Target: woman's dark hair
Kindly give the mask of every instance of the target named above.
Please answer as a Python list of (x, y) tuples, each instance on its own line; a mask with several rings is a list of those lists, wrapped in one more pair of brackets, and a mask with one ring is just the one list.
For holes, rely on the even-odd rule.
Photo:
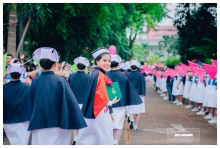
[(120, 72), (124, 72), (124, 70), (123, 69), (119, 69)]
[(127, 72), (130, 72), (131, 70), (132, 69), (127, 69)]
[(14, 72), (10, 73), (10, 74), (13, 79), (19, 79), (21, 75), (21, 74), (17, 72)]
[(137, 68), (137, 66), (135, 65), (131, 65), (133, 66), (129, 66), (133, 69), (131, 70), (136, 70)]
[(46, 70), (49, 70), (55, 62), (48, 59), (41, 59), (40, 62), (40, 66)]
[(81, 70), (85, 69), (86, 66), (81, 63), (78, 63), (77, 66), (78, 69)]
[(111, 55), (107, 52), (105, 52), (96, 57), (94, 62), (95, 64), (96, 65), (97, 65), (96, 61), (100, 61), (100, 60), (103, 56), (104, 55), (106, 54)]
[(62, 67), (62, 69), (65, 67), (67, 62), (66, 61)]
[(22, 64), (22, 61), (19, 59), (15, 59), (13, 63), (21, 62), (19, 63)]
[(109, 67), (114, 68), (116, 67), (120, 64), (118, 62), (114, 61), (112, 61), (111, 64), (111, 66)]

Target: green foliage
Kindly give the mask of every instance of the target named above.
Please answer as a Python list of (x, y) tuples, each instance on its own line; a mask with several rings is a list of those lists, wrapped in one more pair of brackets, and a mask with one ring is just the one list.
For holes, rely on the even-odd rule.
[(159, 49), (160, 51), (162, 48), (165, 49), (168, 53), (169, 56), (171, 54), (175, 56), (176, 55), (178, 51), (177, 52), (178, 40), (176, 37), (172, 36), (163, 36), (163, 40), (158, 43)]
[[(17, 6), (17, 12), (19, 16), (24, 16), (21, 14), (26, 14), (30, 11), (31, 20), (31, 24), (24, 40), (29, 42), (29, 44), (24, 46), (24, 51), (30, 58), (34, 50), (40, 47), (52, 47), (57, 50), (61, 61), (65, 60), (70, 63), (77, 57), (83, 54), (83, 51), (87, 46), (90, 52), (100, 47), (105, 47), (107, 48), (112, 45), (116, 45), (117, 52), (122, 58), (127, 60), (131, 56), (130, 47), (130, 41), (126, 35), (126, 29), (129, 28), (133, 30), (133, 34), (137, 33), (138, 34), (144, 33), (141, 29), (147, 24), (148, 28), (153, 28), (155, 23), (161, 21), (166, 13), (165, 9), (166, 5), (157, 3), (134, 4), (134, 3), (92, 3), (58, 3), (60, 4), (52, 3), (19, 3)], [(3, 5), (4, 14), (3, 21), (8, 23), (8, 4)], [(7, 43), (7, 28), (3, 34), (5, 43)], [(29, 15), (27, 15), (23, 21), (24, 25), (27, 22)], [(88, 59), (92, 59), (91, 55)], [(143, 13), (145, 16), (143, 19)]]
[(146, 56), (151, 48), (150, 47), (149, 45), (145, 43), (145, 44), (140, 45), (136, 44), (133, 45), (133, 49), (134, 55), (132, 59), (135, 59), (139, 61), (143, 61), (146, 62)]
[(161, 63), (160, 58), (158, 55), (152, 54), (154, 55), (150, 55), (152, 56), (148, 58), (147, 62), (149, 65), (153, 65), (154, 63), (158, 63), (156, 64)]
[(170, 67), (175, 67), (175, 66), (180, 64), (180, 59), (175, 57), (176, 56), (172, 56), (168, 57), (168, 59), (163, 63), (166, 65)]
[(204, 61), (204, 63), (206, 63), (212, 65), (212, 63), (210, 58), (206, 58)]
[(176, 9), (177, 13), (176, 14), (177, 18), (174, 22), (175, 27), (177, 25), (179, 38), (178, 43), (178, 51), (181, 56), (181, 61), (185, 63), (188, 61), (186, 60), (191, 60), (195, 58), (200, 59), (203, 63), (207, 58), (216, 59), (217, 59), (217, 3), (201, 3), (197, 8), (193, 10), (188, 8), (190, 8), (196, 4), (186, 3), (180, 3), (177, 7)]

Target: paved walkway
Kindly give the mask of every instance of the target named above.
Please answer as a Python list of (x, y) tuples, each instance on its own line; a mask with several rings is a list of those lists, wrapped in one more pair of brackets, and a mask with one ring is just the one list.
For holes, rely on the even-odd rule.
[[(146, 102), (146, 113), (142, 114), (139, 122), (138, 131), (130, 130), (129, 125), (125, 119), (125, 124), (121, 139), (120, 140), (119, 145), (161, 145), (217, 145), (217, 125), (210, 125), (203, 117), (205, 116), (200, 116), (196, 115), (196, 113), (191, 111), (191, 109), (185, 109), (185, 105), (181, 106), (176, 106), (175, 104), (166, 102), (160, 97), (158, 93), (154, 91), (151, 84), (147, 84), (147, 94), (145, 104)], [(188, 128), (189, 128), (189, 133), (193, 133), (193, 141), (192, 139), (187, 142), (187, 140), (182, 141), (178, 140), (172, 141), (167, 141), (174, 139), (174, 130), (179, 135), (178, 131), (182, 130)], [(3, 141), (4, 146), (9, 144), (9, 143), (6, 137)], [(197, 128), (199, 131), (190, 131), (194, 128)], [(199, 138), (199, 141), (196, 141), (196, 138)], [(183, 132), (180, 133), (183, 134)], [(72, 138), (73, 141), (73, 135)]]
[[(130, 130), (129, 137), (124, 135), (128, 133), (123, 131), (123, 134), (120, 140), (119, 144), (123, 146), (126, 142), (125, 138), (126, 139), (130, 138), (129, 144), (134, 145), (189, 145), (187, 144), (194, 145), (217, 145), (217, 125), (212, 125), (207, 122), (204, 118), (204, 116), (199, 116), (195, 114), (197, 113), (190, 111), (193, 109), (185, 109), (185, 105), (181, 106), (178, 106), (172, 103), (164, 101), (162, 97), (160, 97), (158, 93), (153, 89), (151, 84), (147, 84), (146, 107), (146, 113), (142, 114), (139, 122), (138, 131)], [(187, 129), (185, 128), (189, 128), (188, 133), (184, 132), (179, 132), (179, 134), (190, 133), (194, 133), (193, 140), (186, 140), (182, 141), (177, 139), (173, 141), (169, 141), (175, 138), (174, 137), (172, 131), (178, 134), (178, 130)], [(123, 128), (127, 129), (128, 131), (128, 126)], [(193, 128), (198, 128), (193, 131), (192, 132)], [(195, 141), (198, 137), (199, 141)], [(199, 130), (199, 134), (197, 130)]]

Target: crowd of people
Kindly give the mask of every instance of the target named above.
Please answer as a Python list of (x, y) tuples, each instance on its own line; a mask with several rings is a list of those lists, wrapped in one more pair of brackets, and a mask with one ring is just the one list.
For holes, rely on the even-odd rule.
[[(200, 64), (196, 63), (198, 64), (193, 66), (187, 66), (183, 65), (186, 67), (186, 72), (177, 71), (178, 67), (175, 68), (176, 70), (169, 69), (168, 67), (155, 67), (155, 71), (159, 72), (157, 76), (153, 75), (149, 77), (147, 77), (147, 81), (154, 84), (154, 89), (159, 93), (161, 97), (168, 102), (172, 102), (172, 103), (182, 107), (183, 103), (187, 104), (184, 108), (188, 109), (192, 108), (192, 111), (199, 115), (204, 115), (204, 119), (208, 120), (209, 124), (217, 124), (217, 66), (211, 65), (211, 66), (205, 63)], [(212, 71), (207, 71), (206, 66), (212, 67)], [(213, 75), (212, 77), (209, 75)]]
[[(43, 47), (38, 49), (33, 53), (33, 57), (39, 61), (40, 66), (36, 62), (32, 62), (37, 69), (28, 70), (21, 58), (13, 59), (12, 55), (8, 54), (7, 59), (7, 66), (4, 79), (3, 92), (3, 124), (4, 130), (9, 140), (10, 144), (27, 144), (30, 137), (30, 130), (32, 134), (31, 144), (36, 145), (54, 144), (55, 145), (66, 145), (70, 144), (72, 129), (74, 134), (74, 138), (73, 145), (113, 145), (117, 145), (120, 139), (126, 114), (129, 114), (131, 121), (130, 129), (138, 130), (138, 123), (140, 118), (140, 114), (145, 112), (145, 108), (146, 82), (143, 74), (139, 72), (141, 65), (137, 60), (132, 60), (127, 62), (126, 69), (121, 65), (122, 59), (118, 54), (111, 55), (108, 49), (104, 48), (100, 48), (92, 52), (94, 59), (94, 65), (89, 65), (88, 59), (84, 57), (77, 57), (73, 62), (78, 66), (75, 72), (70, 71), (70, 66), (65, 62), (59, 62), (56, 50), (52, 48)], [(120, 99), (116, 96), (110, 101), (105, 85), (113, 86), (116, 81), (119, 85), (122, 96)], [(88, 65), (90, 71), (86, 75), (85, 70)]]
[[(33, 54), (33, 58), (39, 60), (39, 64), (35, 61), (31, 64), (26, 65), (23, 54), (20, 58), (13, 58), (9, 53), (7, 56), (6, 70), (4, 79), (3, 92), (3, 127), (11, 145), (27, 144), (32, 132), (31, 145), (70, 145), (117, 145), (121, 137), (125, 116), (130, 124), (130, 129), (137, 131), (141, 113), (145, 113), (146, 84), (150, 83), (154, 84), (154, 89), (166, 100), (180, 106), (183, 105), (183, 98), (188, 101), (188, 105), (184, 108), (193, 108), (197, 115), (208, 115), (203, 118), (208, 119), (211, 124), (217, 124), (217, 84), (216, 69), (215, 78), (206, 68), (203, 63), (188, 66), (181, 63), (183, 65), (177, 65), (174, 69), (158, 64), (152, 66), (146, 65), (141, 65), (139, 61), (135, 60), (131, 60), (124, 63), (119, 55), (110, 53), (108, 48), (98, 48), (91, 53), (94, 59), (94, 64), (90, 65), (89, 60), (85, 57), (78, 57), (73, 61), (77, 66), (76, 71), (70, 71), (70, 65), (65, 61), (62, 62), (58, 60), (58, 54), (55, 49), (47, 47), (43, 47), (36, 50)], [(116, 81), (119, 85), (122, 97), (109, 98), (109, 93), (106, 88), (108, 86), (112, 87)], [(71, 131), (73, 131), (74, 138), (71, 142)], [(84, 71), (88, 66), (88, 74)]]

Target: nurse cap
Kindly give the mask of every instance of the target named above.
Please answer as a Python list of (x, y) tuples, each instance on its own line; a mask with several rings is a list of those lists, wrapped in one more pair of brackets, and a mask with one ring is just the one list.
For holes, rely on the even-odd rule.
[(89, 62), (87, 58), (83, 57), (77, 57), (74, 61), (75, 64), (81, 63), (86, 66), (90, 65), (89, 64)]
[(116, 55), (111, 55), (111, 62), (113, 62), (114, 61), (119, 63), (120, 64), (122, 60), (120, 56), (115, 54)]
[(109, 53), (108, 49), (104, 48), (99, 48), (97, 49), (92, 52), (92, 56), (95, 58), (96, 58), (101, 54), (106, 52)]
[(140, 63), (136, 60), (131, 60), (130, 62), (130, 66), (133, 66), (134, 65), (138, 67), (140, 66)]
[(21, 74), (25, 73), (25, 69), (23, 65), (21, 64), (13, 63), (9, 65), (7, 69), (7, 72), (12, 73), (13, 72), (17, 72)]
[(48, 59), (55, 62), (58, 61), (58, 55), (57, 51), (53, 48), (49, 47), (43, 47), (36, 49), (33, 54), (33, 57), (37, 59), (37, 60), (44, 59)]

